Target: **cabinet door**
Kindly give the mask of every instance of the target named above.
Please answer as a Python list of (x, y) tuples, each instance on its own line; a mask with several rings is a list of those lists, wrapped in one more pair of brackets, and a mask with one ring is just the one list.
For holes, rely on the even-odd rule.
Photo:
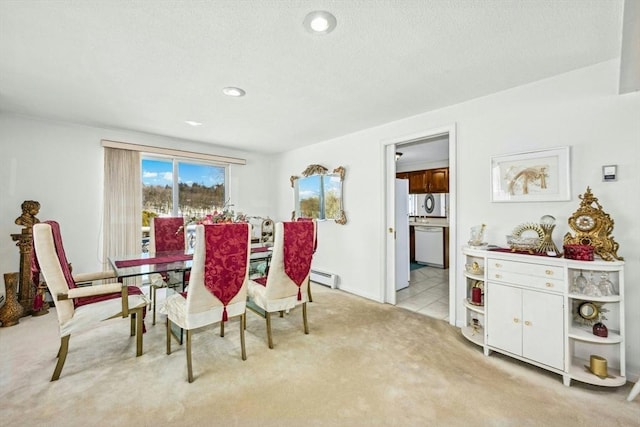
[(559, 369), (563, 369), (564, 353), (564, 321), (563, 300), (562, 296), (533, 291), (523, 290), (522, 295), (522, 356), (546, 365)]
[(424, 170), (420, 171), (413, 171), (409, 173), (409, 192), (415, 194), (426, 193), (426, 175)]
[(487, 323), (488, 345), (499, 348), (517, 355), (522, 355), (522, 321), (521, 317), (522, 305), (522, 292), (520, 289), (490, 282), (488, 286), (487, 309)]
[(409, 179), (409, 172), (399, 172), (401, 173), (397, 173), (396, 176), (397, 179)]
[(440, 168), (434, 169), (427, 170), (426, 178), (427, 192), (434, 193), (445, 193), (449, 192), (449, 185), (448, 168)]

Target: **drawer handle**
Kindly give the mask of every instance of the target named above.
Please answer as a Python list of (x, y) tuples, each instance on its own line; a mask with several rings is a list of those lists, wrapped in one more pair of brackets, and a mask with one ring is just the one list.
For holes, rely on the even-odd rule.
[(500, 279), (502, 276), (499, 274), (495, 274), (495, 278)]
[(553, 275), (553, 271), (551, 270), (547, 270), (544, 272), (548, 275)]
[(517, 318), (513, 318), (513, 322), (515, 323), (519, 323), (520, 320)]
[(546, 284), (545, 282), (545, 286), (548, 288), (550, 288), (554, 287), (554, 284), (548, 282)]
[(527, 326), (531, 326), (531, 322), (530, 321), (526, 321), (523, 323)]
[(502, 264), (498, 263), (495, 263), (495, 267), (500, 268), (502, 267)]

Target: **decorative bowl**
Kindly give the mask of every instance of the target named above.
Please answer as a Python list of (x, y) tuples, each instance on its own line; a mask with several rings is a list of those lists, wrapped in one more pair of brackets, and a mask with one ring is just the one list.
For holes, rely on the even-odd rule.
[(540, 245), (540, 239), (537, 237), (516, 237), (512, 235), (507, 236), (507, 242), (512, 251), (526, 251), (532, 253), (537, 250)]
[(471, 264), (465, 264), (465, 268), (468, 273), (480, 275), (484, 274), (484, 268), (477, 263), (478, 262), (474, 262)]

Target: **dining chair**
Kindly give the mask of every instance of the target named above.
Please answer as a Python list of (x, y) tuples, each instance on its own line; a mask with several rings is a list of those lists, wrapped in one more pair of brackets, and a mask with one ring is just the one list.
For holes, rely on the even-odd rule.
[(91, 286), (78, 286), (71, 273), (62, 242), (59, 224), (54, 221), (46, 221), (33, 225), (33, 236), (37, 264), (55, 304), (58, 319), (61, 344), (58, 353), (58, 360), (51, 381), (55, 381), (59, 378), (67, 356), (70, 337), (72, 333), (77, 333), (94, 327), (107, 319), (131, 316), (131, 336), (136, 336), (136, 356), (142, 355), (143, 347), (142, 335), (144, 326), (143, 320), (148, 300), (139, 288), (134, 286), (124, 286), (118, 282), (104, 283)]
[(271, 218), (263, 219), (260, 225), (260, 244), (272, 244), (274, 239), (274, 222)]
[[(155, 253), (173, 251), (184, 251), (187, 246), (187, 234), (185, 221), (183, 217), (154, 217), (150, 223), (149, 253)], [(166, 273), (153, 273), (149, 275), (152, 316), (152, 325), (156, 325), (156, 315), (157, 289), (180, 285), (186, 286), (186, 283), (182, 284), (183, 275), (175, 272), (170, 272)], [(184, 278), (186, 282), (188, 277), (186, 272)]]
[(295, 222), (277, 222), (275, 229), (275, 238), (269, 272), (265, 278), (250, 280), (248, 291), (249, 297), (247, 307), (252, 311), (266, 319), (267, 338), (269, 348), (273, 348), (273, 342), (271, 328), (271, 313), (279, 312), (281, 318), (288, 311), (301, 304), (304, 330), (305, 335), (309, 333), (307, 314), (308, 287), (303, 285), (308, 284), (315, 237), (315, 227), (312, 221), (297, 221)]
[(186, 350), (188, 381), (193, 383), (192, 354), (192, 333), (195, 329), (220, 322), (220, 335), (224, 337), (224, 323), (233, 317), (240, 317), (240, 339), (242, 360), (246, 360), (245, 339), (246, 306), (251, 234), (249, 223), (230, 223), (226, 224), (197, 225), (195, 244), (188, 292), (175, 293), (167, 298), (161, 310), (167, 314), (166, 331), (166, 352), (171, 355), (171, 323), (186, 331)]

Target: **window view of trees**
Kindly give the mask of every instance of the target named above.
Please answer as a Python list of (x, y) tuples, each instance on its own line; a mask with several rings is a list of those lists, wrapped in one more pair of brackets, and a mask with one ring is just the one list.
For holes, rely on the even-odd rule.
[[(174, 159), (162, 159), (144, 158), (142, 161), (143, 199), (143, 225), (148, 225), (148, 220), (154, 216), (184, 216), (190, 218), (200, 218), (217, 210), (221, 210), (225, 202), (225, 167), (214, 165), (181, 161)], [(174, 188), (177, 189), (177, 197), (174, 198)]]

